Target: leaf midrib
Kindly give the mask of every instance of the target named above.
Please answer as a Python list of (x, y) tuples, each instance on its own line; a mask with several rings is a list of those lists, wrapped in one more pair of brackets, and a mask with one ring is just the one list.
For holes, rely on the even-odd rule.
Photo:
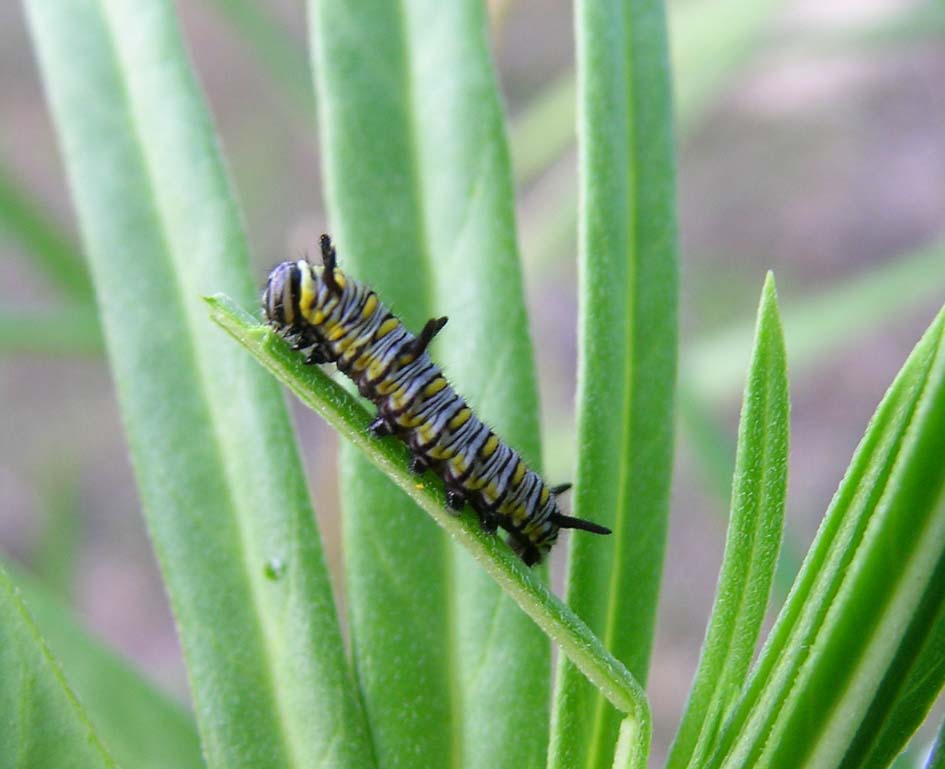
[[(627, 242), (627, 289), (625, 316), (626, 341), (623, 372), (624, 386), (620, 464), (619, 468), (612, 548), (615, 554), (623, 538), (626, 521), (626, 500), (629, 493), (629, 470), (633, 431), (631, 427), (632, 407), (635, 388), (633, 357), (635, 346), (634, 324), (636, 305), (637, 270), (640, 249), (636, 236), (636, 210), (638, 179), (638, 170), (633, 163), (636, 145), (636, 125), (632, 117), (634, 107), (635, 83), (633, 73), (632, 53), (623, 59), (626, 85), (624, 105), (627, 131), (626, 154), (629, 182), (627, 189), (629, 201), (625, 231)], [(625, 562), (620, 558), (613, 558), (608, 584), (608, 599), (603, 637), (604, 647), (610, 650), (613, 644), (618, 608), (618, 588), (622, 581)], [(601, 753), (604, 749), (603, 739), (605, 699), (598, 691), (595, 695), (595, 707), (591, 730), (591, 740), (587, 756), (587, 769), (593, 769), (600, 764)], [(625, 11), (621, 15), (623, 44), (628, 46), (630, 38), (630, 22)]]
[[(281, 679), (272, 656), (271, 633), (264, 619), (262, 596), (248, 561), (248, 534), (238, 501), (233, 498), (234, 483), (232, 462), (227, 461), (229, 441), (221, 441), (222, 425), (212, 406), (212, 399), (208, 397), (212, 389), (193, 342), (199, 332), (196, 312), (189, 311), (185, 296), (184, 286), (172, 255), (170, 229), (160, 202), (152, 160), (139, 130), (140, 120), (126, 75), (128, 69), (121, 55), (121, 48), (116, 43), (116, 32), (113, 28), (111, 15), (105, 8), (104, 0), (95, 0), (112, 58), (116, 65), (116, 78), (121, 90), (121, 101), (126, 105), (133, 142), (141, 159), (142, 170), (151, 193), (147, 199), (160, 238), (161, 248), (175, 287), (174, 294), (182, 317), (189, 332), (187, 339), (178, 341), (181, 350), (186, 343), (187, 356), (191, 359), (201, 392), (202, 409), (207, 416), (214, 439), (213, 451), (226, 484), (226, 505), (234, 514), (238, 538), (239, 554), (253, 606), (253, 613), (261, 636), (267, 682), (271, 698), (280, 716), (278, 723), (280, 742), (287, 754), (292, 766), (304, 766), (304, 761), (297, 753), (296, 747), (287, 730), (287, 707), (279, 693), (287, 689), (274, 683)], [(182, 650), (186, 657), (190, 656), (186, 645), (182, 643)]]

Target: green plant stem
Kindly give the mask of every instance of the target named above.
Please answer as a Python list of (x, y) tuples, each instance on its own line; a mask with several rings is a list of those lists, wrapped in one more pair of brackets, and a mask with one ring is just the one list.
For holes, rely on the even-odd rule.
[[(580, 212), (577, 430), (579, 453), (573, 501), (575, 515), (597, 521), (613, 530), (610, 538), (572, 537), (569, 541), (567, 601), (640, 681), (645, 681), (649, 664), (665, 541), (673, 450), (673, 416), (677, 345), (677, 277), (675, 207), (675, 152), (664, 7), (648, 0), (586, 0), (575, 5), (577, 53)], [(561, 657), (553, 701), (550, 768), (581, 767), (596, 769), (612, 764), (621, 719), (565, 658)]]
[(286, 343), (223, 295), (207, 298), (213, 320), (240, 342), (256, 359), (296, 394), (303, 403), (313, 409), (421, 507), (456, 540), (464, 546), (476, 561), (561, 649), (614, 707), (629, 717), (629, 725), (621, 729), (634, 730), (634, 736), (625, 738), (626, 744), (648, 745), (651, 726), (649, 706), (644, 691), (624, 665), (611, 655), (584, 622), (579, 618), (498, 539), (485, 533), (471, 516), (454, 516), (447, 511), (444, 494), (440, 486), (418, 480), (409, 470), (409, 456), (406, 447), (393, 440), (382, 441), (372, 437), (368, 430), (372, 418), (356, 399), (316, 367), (303, 365), (300, 354), (292, 352)]

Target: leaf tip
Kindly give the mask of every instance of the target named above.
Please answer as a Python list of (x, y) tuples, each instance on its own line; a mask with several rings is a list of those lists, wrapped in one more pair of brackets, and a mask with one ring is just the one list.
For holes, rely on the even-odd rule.
[(773, 271), (768, 270), (766, 276), (759, 306), (759, 323), (762, 323), (775, 321), (780, 327), (780, 312), (779, 308), (777, 290)]

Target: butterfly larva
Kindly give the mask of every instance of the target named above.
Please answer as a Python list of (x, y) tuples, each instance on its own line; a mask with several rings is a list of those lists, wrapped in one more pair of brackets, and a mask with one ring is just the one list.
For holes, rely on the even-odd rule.
[(445, 317), (430, 319), (417, 337), (410, 333), (367, 286), (343, 274), (336, 266), (336, 253), (327, 234), (321, 237), (322, 268), (303, 261), (281, 263), (270, 273), (262, 300), (268, 323), (314, 364), (333, 363), (356, 384), (360, 392), (377, 406), (378, 414), (370, 428), (377, 436), (394, 435), (406, 443), (412, 454), (411, 471), (419, 474), (431, 468), (444, 480), (449, 508), (458, 511), (469, 501), (485, 530), (493, 533), (499, 526), (508, 532), (508, 544), (529, 566), (538, 563), (555, 542), (560, 528), (580, 529), (599, 534), (611, 533), (603, 526), (561, 514), (555, 497), (569, 486), (550, 487), (524, 463), (520, 455), (477, 418), (461, 396), (454, 391), (425, 349), (447, 321)]

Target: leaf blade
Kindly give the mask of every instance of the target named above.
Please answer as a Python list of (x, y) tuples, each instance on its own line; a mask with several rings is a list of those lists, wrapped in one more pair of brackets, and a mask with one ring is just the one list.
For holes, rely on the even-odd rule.
[(741, 691), (760, 633), (771, 590), (780, 546), (786, 490), (789, 435), (789, 407), (785, 349), (773, 278), (769, 272), (759, 305), (754, 347), (745, 388), (736, 457), (729, 526), (716, 595), (699, 662), (682, 719), (667, 764), (668, 769), (700, 765), (713, 746), (718, 730)]
[(364, 407), (349, 393), (316, 367), (305, 365), (298, 353), (291, 351), (286, 343), (222, 294), (206, 298), (213, 320), (245, 347), (260, 363), (295, 393), (302, 402), (317, 413), (418, 504), (445, 530), (471, 553), (482, 567), (560, 647), (618, 710), (629, 715), (628, 735), (636, 745), (648, 744), (651, 725), (648, 703), (642, 689), (624, 665), (611, 655), (583, 621), (579, 618), (504, 544), (485, 532), (471, 515), (454, 516), (446, 509), (443, 490), (438, 485), (419, 482), (408, 470), (409, 456), (407, 448), (397, 441), (379, 441), (371, 437), (367, 429), (371, 419)]
[(132, 766), (144, 769), (199, 769), (204, 766), (197, 733), (192, 716), (183, 706), (155, 687), (104, 645), (86, 633), (63, 606), (49, 593), (24, 575), (13, 571), (6, 562), (0, 568), (11, 575), (31, 616), (54, 657), (60, 661), (69, 683), (101, 737), (120, 766)]
[[(309, 3), (309, 13), (326, 203), (342, 267), (373, 287), (410, 329), (418, 330), (433, 310), (410, 98), (411, 79), (403, 8), (389, 3), (360, 4), (329, 0)], [(354, 449), (343, 444), (341, 454), (346, 587), (355, 668), (380, 764), (394, 767), (411, 765), (450, 766), (457, 761), (455, 694), (449, 672), (452, 667), (449, 618), (449, 557), (447, 540), (425, 515)]]
[[(580, 332), (578, 411), (579, 458), (574, 501), (575, 513), (612, 528), (612, 538), (571, 538), (567, 601), (641, 680), (646, 678), (664, 544), (672, 454), (672, 420), (676, 346), (676, 287), (673, 142), (665, 22), (662, 5), (642, 1), (577, 4), (581, 189)], [(550, 766), (610, 766), (620, 720), (566, 661), (561, 662), (555, 695)]]
[(40, 766), (56, 769), (79, 765), (112, 769), (116, 767), (85, 712), (66, 682), (58, 665), (51, 655), (4, 569), (0, 566), (0, 671), (4, 684), (0, 689), (0, 711), (5, 715), (0, 721), (0, 758), (4, 766)]
[[(170, 3), (153, 3), (144, 11), (125, 3), (33, 0), (26, 7), (64, 155), (105, 326), (107, 343), (146, 517), (181, 635), (204, 750), (209, 767), (311, 766), (329, 762), (358, 768), (372, 763), (367, 737), (350, 681), (329, 584), (285, 407), (277, 388), (220, 341), (206, 321), (199, 294), (221, 286), (250, 302), (256, 291), (249, 278), (245, 238), (225, 178), (210, 123), (188, 65)], [(281, 580), (268, 579), (265, 566), (274, 557), (288, 564)]]
[[(830, 507), (792, 591), (766, 643), (749, 683), (709, 766), (729, 766), (748, 759), (760, 766), (794, 765), (813, 766), (838, 765), (847, 750), (856, 749), (856, 732), (865, 720), (878, 692), (890, 684), (887, 673), (894, 672), (902, 682), (910, 679), (908, 666), (896, 666), (896, 654), (922, 617), (916, 608), (925, 597), (933, 594), (940, 603), (942, 592), (930, 580), (939, 572), (933, 567), (945, 546), (945, 517), (942, 503), (945, 475), (937, 463), (943, 439), (939, 428), (945, 406), (945, 348), (942, 344), (945, 315), (942, 311), (921, 339), (879, 406)], [(802, 742), (779, 743), (804, 747), (788, 756), (775, 750), (782, 736), (793, 739), (805, 731)], [(929, 688), (938, 691), (943, 684), (940, 648)], [(936, 632), (935, 612), (925, 612), (923, 636)], [(798, 706), (805, 707), (813, 722), (799, 719)], [(898, 707), (898, 701), (885, 704), (886, 712)], [(816, 707), (809, 702), (814, 695), (822, 700)], [(903, 582), (904, 575), (912, 575), (912, 585)], [(908, 735), (899, 732), (900, 748)], [(888, 562), (895, 551), (896, 563)]]
[[(455, 385), (483, 417), (537, 467), (539, 456), (535, 384), (514, 234), (512, 189), (500, 107), (488, 47), (484, 9), (480, 2), (443, 3), (413, 0), (393, 9), (389, 4), (313, 2), (312, 25), (329, 205), (343, 260), (416, 332), (429, 316), (450, 316), (436, 356)], [(349, 583), (358, 597), (351, 603), (372, 678), (361, 677), (388, 760), (491, 767), (526, 767), (543, 765), (546, 739), (549, 643), (460, 550), (453, 548), (408, 504), (392, 506), (390, 486), (347, 447), (342, 456), (358, 470), (345, 470)], [(364, 576), (380, 567), (361, 553), (378, 551), (399, 570), (400, 595), (414, 598), (384, 597), (391, 581)], [(396, 637), (386, 630), (411, 613), (418, 594), (427, 605), (426, 620)], [(414, 634), (422, 636), (422, 655), (396, 650)], [(431, 553), (427, 563), (416, 563), (418, 552)], [(417, 672), (404, 675), (403, 657)], [(503, 319), (502, 334), (495, 334), (496, 318)], [(492, 715), (500, 706), (506, 717), (498, 721)], [(448, 740), (450, 719), (457, 738)], [(411, 679), (420, 686), (406, 694)]]

